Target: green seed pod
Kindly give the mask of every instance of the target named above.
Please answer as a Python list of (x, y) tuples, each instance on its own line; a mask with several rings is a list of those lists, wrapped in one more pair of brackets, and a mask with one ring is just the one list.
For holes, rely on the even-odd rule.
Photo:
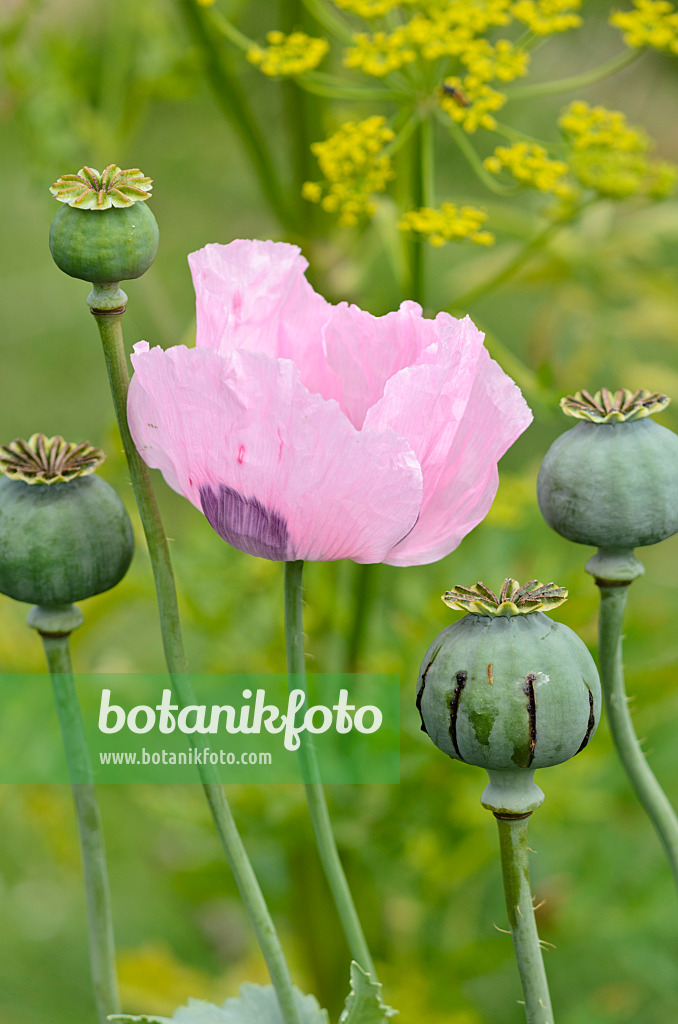
[(584, 391), (560, 400), (564, 413), (582, 420), (576, 426), (559, 437), (549, 449), (543, 461), (538, 478), (538, 500), (541, 511), (548, 524), (567, 539), (600, 548), (631, 550), (636, 547), (654, 544), (678, 532), (678, 435), (647, 418), (667, 406), (670, 400), (665, 396), (645, 391), (618, 390), (615, 394), (603, 389), (594, 396)]
[(442, 597), (451, 608), (467, 610), (469, 614), (444, 630), (432, 643), (422, 662), (417, 689), (417, 701), (423, 728), (437, 747), (451, 757), (489, 770), (493, 780), (510, 787), (508, 774), (529, 772), (530, 781), (534, 769), (559, 764), (574, 756), (588, 744), (600, 717), (601, 690), (596, 666), (585, 645), (569, 627), (551, 620), (540, 610), (554, 608), (567, 598), (566, 590), (532, 581), (521, 588), (515, 580), (507, 579), (498, 597), (481, 582), (469, 589), (457, 587)]
[(130, 519), (116, 491), (100, 478), (92, 475), (105, 456), (87, 444), (69, 444), (60, 437), (49, 438), (37, 433), (27, 441), (17, 440), (0, 447), (0, 468), (5, 474), (0, 481), (0, 592), (18, 600), (42, 606), (66, 606), (112, 588), (123, 578), (131, 561), (134, 544)]
[(62, 205), (52, 220), (49, 243), (53, 258), (60, 269), (70, 276), (98, 285), (115, 284), (142, 276), (152, 264), (158, 248), (158, 225), (145, 201), (150, 197), (151, 181), (137, 169), (120, 170), (116, 165), (110, 165), (101, 174), (93, 168), (82, 168), (77, 175), (64, 175), (49, 189)]

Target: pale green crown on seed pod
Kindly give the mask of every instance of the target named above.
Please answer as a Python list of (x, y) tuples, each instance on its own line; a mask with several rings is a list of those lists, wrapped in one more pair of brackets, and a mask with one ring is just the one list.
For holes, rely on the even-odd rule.
[(13, 480), (19, 480), (29, 484), (53, 484), (92, 474), (106, 458), (104, 452), (86, 442), (77, 444), (65, 441), (62, 436), (47, 437), (43, 434), (35, 433), (27, 440), (17, 439), (0, 446), (0, 471)]
[(572, 395), (561, 398), (560, 405), (566, 415), (596, 423), (631, 422), (660, 412), (670, 404), (670, 397), (644, 389), (633, 391), (629, 389), (620, 389), (614, 392), (604, 388), (592, 395), (584, 389)]
[(152, 179), (144, 175), (140, 168), (122, 169), (111, 163), (102, 172), (90, 167), (83, 167), (75, 174), (67, 174), (62, 176), (50, 187), (50, 191), (57, 201), (78, 209), (103, 210), (113, 207), (120, 208), (129, 207), (136, 203), (145, 201), (150, 197), (152, 186)]

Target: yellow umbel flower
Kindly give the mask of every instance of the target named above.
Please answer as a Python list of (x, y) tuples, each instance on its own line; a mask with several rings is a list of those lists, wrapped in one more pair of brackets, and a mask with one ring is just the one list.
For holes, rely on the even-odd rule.
[(404, 27), (407, 39), (411, 45), (418, 47), (422, 57), (427, 61), (434, 61), (443, 56), (459, 56), (474, 37), (473, 29), (465, 25), (459, 25), (451, 22), (449, 14), (430, 17), (417, 13)]
[(312, 202), (319, 203), (326, 212), (339, 213), (339, 223), (350, 226), (356, 224), (361, 216), (371, 216), (376, 208), (371, 196), (385, 190), (388, 182), (394, 175), (390, 158), (382, 149), (395, 136), (383, 116), (375, 115), (361, 122), (347, 122), (324, 141), (313, 143), (311, 149), (317, 159), (325, 179), (323, 183), (307, 182), (302, 187), (302, 196)]
[(400, 28), (390, 33), (380, 32), (372, 34), (360, 33), (353, 36), (354, 46), (346, 50), (343, 62), (346, 67), (360, 69), (366, 74), (378, 77), (382, 77), (417, 59), (417, 54), (409, 45), (406, 29)]
[(462, 80), (456, 77), (446, 78), (440, 94), (440, 104), (453, 120), (458, 123), (468, 133), (474, 133), (478, 128), (493, 129), (497, 122), (491, 113), (500, 109), (506, 102), (506, 95), (495, 90), (485, 83), (479, 83), (468, 76)]
[(396, 7), (415, 2), (415, 0), (333, 0), (334, 4), (341, 9), (347, 10), (367, 20), (384, 16)]
[(623, 113), (600, 107), (591, 107), (580, 100), (565, 109), (558, 122), (573, 149), (569, 162), (572, 172), (583, 186), (609, 198), (622, 199), (635, 195), (658, 199), (666, 196), (674, 191), (678, 170), (674, 166), (665, 162), (650, 161), (647, 157), (651, 144), (646, 134), (641, 130), (629, 125)]
[(558, 120), (558, 125), (575, 149), (606, 148), (620, 152), (646, 152), (650, 144), (648, 137), (643, 131), (629, 125), (624, 114), (601, 106), (592, 107), (584, 101), (575, 101), (565, 108)]
[(407, 212), (401, 218), (398, 224), (400, 230), (412, 232), (427, 240), (433, 247), (440, 247), (448, 242), (466, 240), (485, 245), (493, 244), (494, 236), (491, 232), (481, 229), (488, 216), (484, 211), (469, 206), (459, 207), (451, 203), (443, 203), (439, 209), (424, 207)]
[(582, 23), (582, 18), (574, 12), (580, 8), (582, 0), (518, 0), (511, 6), (513, 17), (527, 25), (537, 35), (547, 35), (563, 32), (579, 27)]
[(490, 173), (498, 174), (503, 170), (508, 170), (519, 184), (565, 199), (572, 198), (576, 191), (573, 185), (567, 179), (569, 167), (565, 161), (551, 159), (546, 149), (538, 144), (519, 142), (508, 147), (500, 146), (495, 149), (494, 154), (484, 161), (484, 165)]
[(276, 30), (268, 32), (266, 38), (269, 46), (265, 48), (257, 46), (252, 47), (247, 53), (247, 59), (268, 76), (284, 76), (297, 75), (317, 67), (330, 48), (328, 41), (323, 38), (313, 38), (302, 32), (296, 31), (288, 35)]
[(678, 54), (678, 14), (669, 0), (634, 0), (635, 10), (623, 12), (617, 11), (610, 16), (610, 23), (624, 30), (624, 40), (629, 47), (636, 48), (648, 46), (656, 49)]
[(485, 39), (479, 38), (468, 43), (461, 52), (461, 60), (468, 70), (466, 81), (468, 86), (472, 88), (482, 83), (486, 83), (496, 79), (506, 83), (526, 74), (528, 69), (529, 55), (526, 51), (515, 48), (511, 42), (503, 39), (492, 45)]

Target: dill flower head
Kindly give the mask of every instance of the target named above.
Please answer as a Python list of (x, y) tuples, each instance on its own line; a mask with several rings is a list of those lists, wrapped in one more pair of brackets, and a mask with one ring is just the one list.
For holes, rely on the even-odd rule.
[(678, 54), (678, 14), (669, 0), (634, 0), (634, 11), (615, 11), (610, 17), (610, 23), (623, 30), (625, 43), (632, 48), (651, 47), (656, 49)]
[(394, 175), (390, 158), (382, 149), (395, 136), (383, 116), (375, 115), (359, 122), (347, 122), (324, 141), (313, 143), (311, 147), (325, 179), (323, 183), (305, 182), (301, 194), (309, 201), (319, 203), (326, 212), (339, 213), (339, 223), (349, 226), (355, 225), (361, 216), (371, 216), (374, 212), (373, 194), (385, 191), (388, 182)]
[(495, 149), (494, 154), (484, 161), (485, 168), (492, 173), (498, 174), (503, 170), (509, 171), (518, 183), (564, 199), (572, 198), (576, 190), (568, 179), (569, 167), (565, 161), (552, 159), (545, 148), (537, 144), (521, 142), (508, 146), (500, 146)]
[(623, 112), (610, 110), (601, 106), (591, 107), (582, 100), (568, 105), (557, 122), (573, 149), (568, 163), (575, 176), (583, 186), (609, 198), (622, 199), (635, 195), (645, 196), (656, 199), (664, 197), (672, 192), (675, 186), (677, 169), (666, 162), (649, 160), (647, 155), (652, 144), (644, 131), (629, 125)]
[(401, 27), (390, 33), (380, 31), (373, 34), (359, 33), (353, 36), (354, 45), (346, 50), (343, 62), (346, 67), (360, 70), (366, 74), (377, 77), (382, 77), (416, 60), (417, 54), (408, 43), (408, 37), (405, 28)]
[(364, 19), (368, 20), (384, 16), (396, 7), (414, 2), (414, 0), (334, 0), (335, 5), (340, 8), (355, 14)]
[(258, 67), (265, 75), (274, 76), (297, 75), (317, 67), (329, 50), (329, 42), (323, 38), (313, 38), (300, 31), (296, 31), (288, 35), (276, 30), (267, 33), (268, 47), (253, 46), (247, 53), (247, 59)]
[(458, 207), (450, 202), (442, 204), (439, 209), (424, 207), (407, 212), (403, 215), (398, 224), (401, 230), (415, 233), (435, 247), (440, 247), (451, 241), (469, 240), (477, 244), (492, 245), (495, 237), (491, 232), (481, 229), (488, 216), (484, 211), (468, 206)]
[(582, 18), (576, 12), (580, 7), (583, 0), (518, 0), (512, 7), (512, 13), (515, 18), (528, 26), (531, 31), (538, 35), (549, 35), (563, 32), (579, 27), (582, 23)]
[(507, 100), (506, 95), (495, 90), (486, 83), (475, 80), (470, 76), (465, 76), (463, 80), (453, 76), (445, 79), (444, 86), (440, 93), (440, 105), (448, 113), (452, 120), (460, 124), (467, 133), (474, 133), (478, 128), (493, 129), (497, 125), (492, 113), (502, 108)]

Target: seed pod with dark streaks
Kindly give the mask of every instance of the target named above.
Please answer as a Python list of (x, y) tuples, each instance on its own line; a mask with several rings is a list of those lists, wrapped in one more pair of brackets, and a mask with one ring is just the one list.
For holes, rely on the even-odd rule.
[(470, 588), (457, 587), (442, 597), (452, 608), (467, 610), (469, 614), (441, 632), (427, 652), (421, 665), (416, 696), (423, 728), (437, 747), (450, 757), (496, 772), (509, 772), (546, 767), (564, 762), (586, 747), (600, 718), (601, 691), (597, 668), (586, 646), (568, 626), (551, 620), (543, 612), (563, 602), (567, 596), (565, 589), (532, 581), (521, 588), (515, 580), (507, 579), (498, 597), (481, 582)]

